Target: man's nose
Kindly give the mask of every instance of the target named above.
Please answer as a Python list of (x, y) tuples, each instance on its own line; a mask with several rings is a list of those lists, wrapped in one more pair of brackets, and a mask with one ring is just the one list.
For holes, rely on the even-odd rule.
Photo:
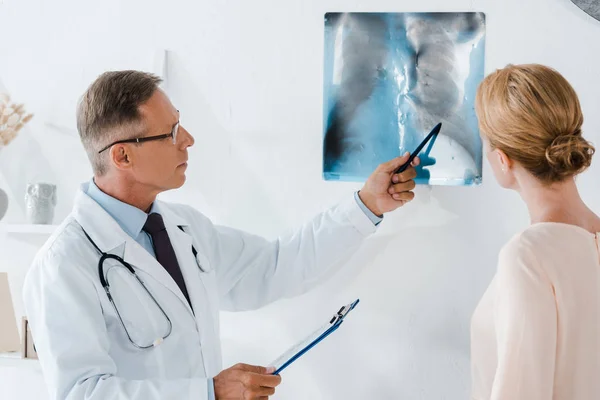
[(179, 136), (182, 140), (181, 139), (181, 144), (186, 147), (190, 147), (194, 145), (195, 141), (192, 135), (184, 128), (180, 126), (180, 129)]

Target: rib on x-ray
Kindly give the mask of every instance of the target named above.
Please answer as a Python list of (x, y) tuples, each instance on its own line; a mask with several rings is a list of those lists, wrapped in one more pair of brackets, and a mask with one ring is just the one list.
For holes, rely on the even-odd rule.
[(600, 0), (573, 0), (571, 1), (585, 12), (594, 18), (600, 21)]
[(485, 17), (483, 13), (327, 13), (325, 18), (324, 111), (323, 176), (327, 180), (363, 181), (381, 163), (406, 152), (412, 152), (438, 122), (444, 123), (434, 145), (426, 146), (420, 154), (421, 164), (417, 169), (417, 183), (439, 185), (468, 185), (481, 183), (482, 148), (474, 107), (474, 99), (477, 86), (483, 78), (485, 42)]

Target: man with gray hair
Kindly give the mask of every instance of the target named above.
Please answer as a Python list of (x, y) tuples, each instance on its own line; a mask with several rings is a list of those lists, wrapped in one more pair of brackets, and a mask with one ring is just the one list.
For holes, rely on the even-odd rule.
[(313, 288), (345, 258), (357, 250), (365, 238), (374, 232), (384, 213), (395, 209), (414, 198), (414, 167), (398, 175), (393, 172), (409, 158), (406, 154), (378, 167), (359, 192), (342, 203), (316, 216), (290, 235), (270, 241), (238, 230), (215, 225), (198, 211), (188, 206), (157, 201), (158, 193), (181, 187), (185, 183), (189, 147), (195, 143), (191, 134), (180, 124), (179, 113), (159, 86), (160, 78), (138, 71), (105, 72), (89, 87), (80, 102), (77, 115), (78, 131), (93, 168), (94, 178), (81, 186), (73, 210), (36, 256), (24, 284), (24, 301), (41, 365), (53, 399), (268, 399), (282, 379), (270, 368), (241, 364), (222, 370), (219, 330), (219, 310), (254, 310), (281, 298), (299, 295)]

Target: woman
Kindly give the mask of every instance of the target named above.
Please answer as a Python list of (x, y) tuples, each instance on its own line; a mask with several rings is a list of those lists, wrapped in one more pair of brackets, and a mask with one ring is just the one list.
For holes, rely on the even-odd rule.
[(531, 226), (515, 236), (501, 250), (496, 275), (473, 315), (472, 326), (473, 399), (514, 400), (585, 400), (600, 399), (600, 233), (600, 218), (587, 207), (578, 193), (574, 177), (590, 165), (594, 147), (582, 137), (581, 129), (583, 118), (577, 95), (569, 83), (555, 70), (539, 65), (510, 65), (485, 78), (477, 90), (476, 109), (488, 160), (501, 187), (516, 190), (525, 202), (530, 214)]

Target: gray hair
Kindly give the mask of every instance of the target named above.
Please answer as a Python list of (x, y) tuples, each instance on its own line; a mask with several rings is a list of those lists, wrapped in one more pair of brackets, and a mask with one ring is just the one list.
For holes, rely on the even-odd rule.
[(77, 109), (77, 127), (83, 146), (87, 153), (95, 175), (100, 176), (107, 172), (109, 154), (108, 150), (101, 154), (97, 152), (114, 141), (128, 138), (140, 133), (145, 128), (138, 107), (148, 101), (158, 88), (163, 79), (152, 74), (133, 70), (124, 71), (111, 71), (103, 73), (90, 85), (80, 100)]

